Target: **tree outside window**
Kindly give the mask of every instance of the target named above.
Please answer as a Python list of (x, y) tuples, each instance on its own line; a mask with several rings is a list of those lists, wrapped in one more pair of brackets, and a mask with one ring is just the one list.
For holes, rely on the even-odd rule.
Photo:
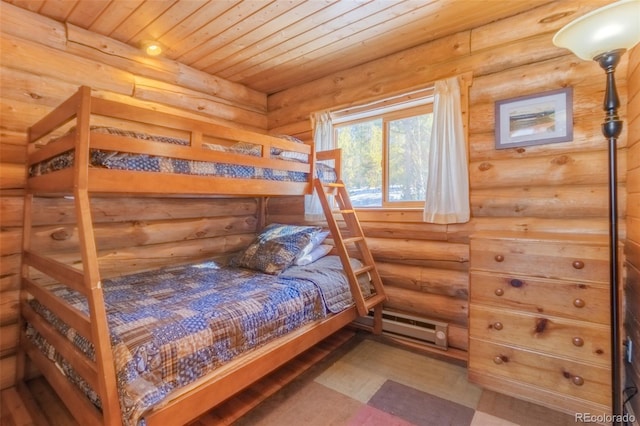
[(337, 145), (343, 151), (343, 179), (349, 191), (352, 204), (356, 207), (390, 208), (399, 207), (423, 207), (426, 193), (425, 181), (428, 163), (429, 143), (433, 118), (431, 104), (402, 110), (383, 113), (363, 119), (351, 121), (344, 121), (334, 126)]

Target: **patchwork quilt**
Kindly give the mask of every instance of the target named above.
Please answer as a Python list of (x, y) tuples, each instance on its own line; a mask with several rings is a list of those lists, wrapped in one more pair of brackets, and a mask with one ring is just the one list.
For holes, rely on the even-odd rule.
[[(90, 149), (90, 166), (118, 170), (124, 170), (171, 173), (193, 175), (280, 181), (303, 182), (308, 181), (308, 173), (216, 162), (188, 160), (143, 154), (137, 154), (122, 152)], [(179, 145), (189, 145), (187, 140), (107, 127), (97, 127), (92, 127), (91, 131), (161, 143), (167, 143)], [(29, 172), (30, 176), (38, 176), (73, 166), (75, 151), (69, 151), (31, 166)], [(224, 147), (217, 145), (206, 145), (210, 149), (216, 151), (224, 151), (254, 156), (260, 156), (259, 146), (252, 144), (240, 142), (231, 147)], [(316, 166), (316, 176), (325, 182), (335, 182), (337, 178), (335, 170), (326, 164), (318, 162)], [(300, 159), (300, 153), (272, 148), (271, 157), (284, 160), (308, 162), (308, 158)]]
[[(103, 287), (124, 423), (128, 425), (144, 424), (144, 412), (159, 404), (173, 392), (203, 376), (241, 354), (289, 332), (311, 321), (323, 318), (330, 312), (337, 312), (354, 304), (338, 257), (329, 256), (304, 267), (293, 266), (277, 276), (239, 268), (221, 268), (210, 262), (167, 268), (103, 281)], [(96, 406), (100, 407), (100, 401), (96, 393), (74, 372), (70, 365), (29, 325), (26, 334), (64, 373), (67, 377), (84, 391)], [(84, 337), (58, 319), (46, 307), (32, 300), (33, 308), (51, 323), (89, 358), (95, 359), (95, 349)], [(78, 293), (60, 284), (51, 290), (80, 310), (88, 314), (87, 301)], [(362, 282), (363, 289), (368, 292), (368, 282)]]

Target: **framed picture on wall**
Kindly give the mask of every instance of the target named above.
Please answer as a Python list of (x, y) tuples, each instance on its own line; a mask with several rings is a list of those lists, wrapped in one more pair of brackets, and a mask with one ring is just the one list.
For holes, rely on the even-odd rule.
[(500, 149), (571, 141), (573, 138), (572, 87), (552, 91), (498, 101), (495, 104), (496, 127), (495, 125), (496, 149)]

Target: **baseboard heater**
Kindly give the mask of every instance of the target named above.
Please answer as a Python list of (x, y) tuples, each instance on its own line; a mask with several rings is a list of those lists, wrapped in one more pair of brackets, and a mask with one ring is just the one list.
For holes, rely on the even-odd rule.
[[(399, 337), (431, 345), (444, 350), (448, 349), (448, 324), (444, 322), (436, 321), (398, 312), (382, 310), (382, 333), (395, 337)], [(373, 311), (369, 311), (369, 315), (357, 318), (354, 323), (369, 327), (373, 327), (374, 322), (373, 317)]]

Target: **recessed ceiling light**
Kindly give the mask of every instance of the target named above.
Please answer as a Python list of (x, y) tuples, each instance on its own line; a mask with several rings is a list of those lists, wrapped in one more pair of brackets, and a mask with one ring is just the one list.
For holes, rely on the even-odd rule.
[(157, 56), (161, 54), (163, 50), (161, 45), (159, 42), (150, 40), (152, 41), (146, 41), (142, 42), (142, 48), (144, 49), (145, 53), (151, 56)]

